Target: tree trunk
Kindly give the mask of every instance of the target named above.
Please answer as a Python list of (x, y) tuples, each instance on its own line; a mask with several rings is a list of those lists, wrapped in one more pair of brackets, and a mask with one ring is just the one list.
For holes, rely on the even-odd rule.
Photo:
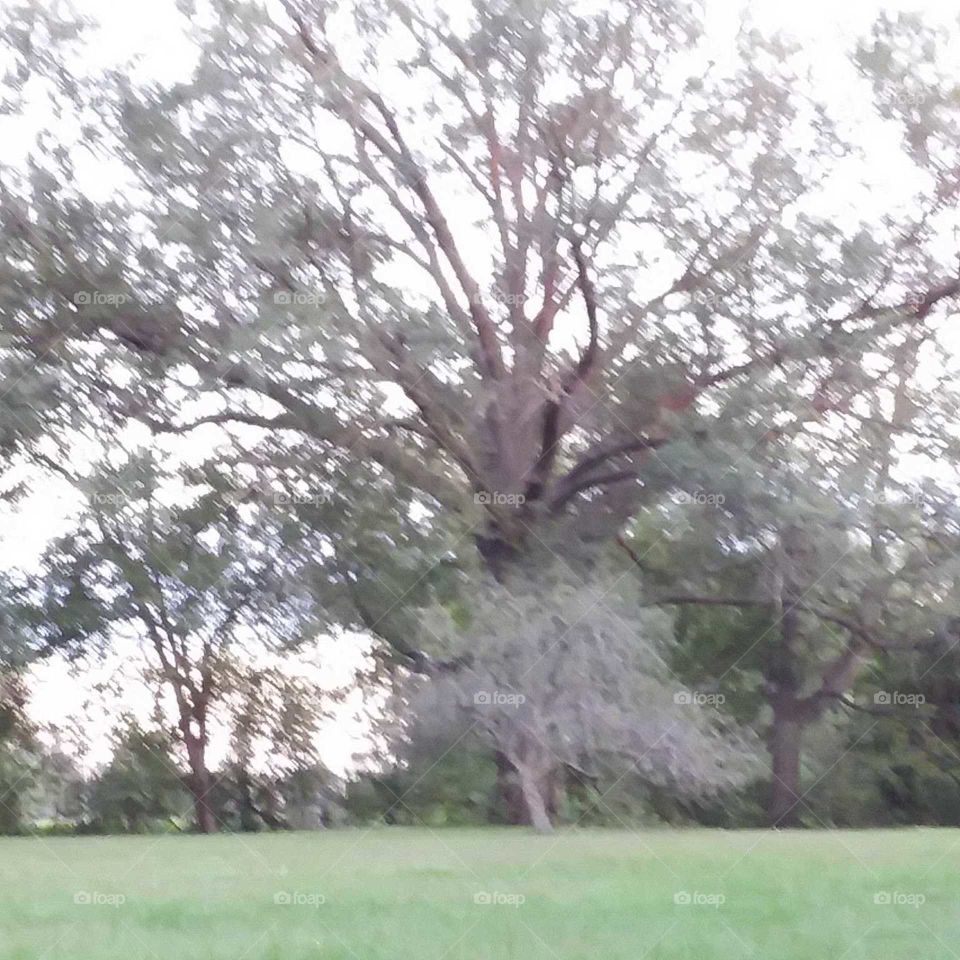
[(548, 809), (548, 803), (543, 793), (544, 778), (538, 777), (526, 766), (521, 766), (518, 771), (526, 821), (539, 833), (547, 833), (552, 832), (553, 826)]
[(497, 772), (496, 779), (494, 809), (502, 812), (505, 822), (510, 825), (518, 826), (530, 822), (526, 819), (526, 811), (521, 789), (515, 767), (504, 752), (496, 749), (494, 756)]
[(532, 826), (540, 832), (550, 832), (559, 811), (560, 776), (558, 768), (545, 757), (525, 755), (525, 760), (513, 760), (503, 750), (496, 750), (495, 755), (497, 770), (496, 790), (498, 806), (502, 809), (506, 822), (512, 825)]
[(237, 780), (240, 821), (240, 829), (244, 832), (258, 832), (260, 824), (252, 794), (252, 786), (248, 768), (244, 765), (240, 765), (237, 774)]
[(212, 806), (211, 795), (213, 784), (212, 778), (206, 765), (205, 748), (202, 738), (190, 736), (186, 743), (190, 768), (189, 787), (194, 803), (195, 826), (199, 833), (209, 834), (217, 831), (217, 823)]
[(798, 598), (802, 598), (804, 579), (809, 560), (804, 532), (791, 524), (781, 532), (783, 585), (781, 592), (780, 641), (766, 667), (765, 678), (772, 692), (773, 721), (769, 734), (768, 746), (772, 763), (772, 777), (767, 811), (769, 825), (776, 827), (790, 827), (799, 825), (801, 738), (806, 719), (800, 697), (802, 671), (798, 651), (801, 639), (801, 628)]
[(803, 729), (802, 723), (785, 709), (775, 709), (768, 744), (772, 762), (772, 778), (768, 804), (768, 823), (775, 827), (793, 827), (799, 825), (801, 740)]

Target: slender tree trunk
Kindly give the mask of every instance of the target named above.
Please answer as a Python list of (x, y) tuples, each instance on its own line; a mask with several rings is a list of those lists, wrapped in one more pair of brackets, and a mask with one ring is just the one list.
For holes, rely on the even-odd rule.
[(772, 777), (768, 805), (768, 823), (775, 827), (793, 827), (799, 825), (801, 747), (803, 724), (787, 709), (775, 707), (773, 721), (769, 736), (769, 747), (772, 763)]
[(212, 804), (211, 794), (213, 781), (206, 764), (205, 745), (202, 738), (191, 735), (186, 743), (190, 770), (189, 787), (194, 803), (195, 826), (200, 833), (210, 834), (217, 831), (217, 823)]
[(810, 561), (803, 531), (794, 525), (790, 525), (781, 532), (783, 585), (781, 590), (780, 643), (767, 667), (766, 676), (772, 692), (773, 720), (768, 743), (772, 764), (771, 786), (768, 802), (768, 823), (775, 827), (790, 827), (799, 825), (801, 742), (805, 719), (801, 706), (800, 692), (802, 687), (799, 648), (801, 638), (801, 624), (797, 601), (801, 597)]
[(514, 761), (503, 751), (496, 751), (495, 756), (497, 767), (497, 785), (498, 801), (503, 810), (507, 822), (513, 825), (533, 826), (539, 832), (551, 832), (558, 810), (557, 769), (542, 757), (536, 756)]
[(516, 769), (503, 751), (496, 750), (494, 756), (497, 772), (495, 789), (496, 793), (494, 808), (501, 811), (506, 822), (510, 825), (518, 826), (529, 822), (526, 818), (526, 810)]
[(548, 803), (543, 791), (543, 778), (537, 776), (527, 766), (521, 766), (518, 771), (527, 822), (539, 833), (549, 833), (554, 829), (548, 810)]
[(240, 830), (246, 832), (256, 832), (259, 828), (259, 821), (252, 795), (252, 786), (249, 772), (245, 764), (241, 764), (238, 769), (237, 780), (240, 820)]

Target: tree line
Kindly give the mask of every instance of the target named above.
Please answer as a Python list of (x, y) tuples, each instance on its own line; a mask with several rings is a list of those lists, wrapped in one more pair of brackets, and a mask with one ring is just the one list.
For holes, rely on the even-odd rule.
[[(64, 477), (83, 503), (71, 532), (50, 544), (36, 570), (9, 570), (3, 592), (4, 661), (12, 678), (43, 656), (92, 657), (133, 636), (168, 712), (123, 751), (167, 735), (201, 832), (221, 822), (207, 749), (214, 715), (248, 723), (233, 752), (250, 760), (253, 741), (297, 741), (292, 770), (317, 770), (313, 722), (322, 694), (276, 667), (269, 696), (253, 664), (316, 645), (335, 661), (340, 632), (368, 634), (373, 655), (351, 684), (369, 694), (375, 756), (343, 803), (362, 816), (533, 824), (643, 816), (716, 823), (955, 822), (958, 538), (955, 315), (958, 88), (945, 52), (952, 36), (911, 17), (881, 18), (849, 55), (865, 111), (915, 185), (907, 201), (878, 212), (830, 209), (831, 186), (869, 193), (870, 159), (803, 73), (804, 50), (744, 25), (724, 62), (710, 61), (696, 4), (614, 3), (592, 13), (564, 0), (476, 0), (462, 21), (402, 0), (370, 7), (325, 0), (180, 4), (196, 60), (180, 81), (161, 83), (85, 58), (97, 28), (30, 2), (7, 11), (8, 115), (45, 115), (25, 161), (0, 170), (0, 448), (3, 466)], [(89, 156), (117, 179), (107, 199), (89, 185)], [(74, 467), (84, 437), (105, 454), (91, 469)], [(240, 810), (251, 796), (249, 761), (235, 790)], [(288, 769), (267, 790), (277, 807)], [(150, 438), (126, 442), (134, 423)]]

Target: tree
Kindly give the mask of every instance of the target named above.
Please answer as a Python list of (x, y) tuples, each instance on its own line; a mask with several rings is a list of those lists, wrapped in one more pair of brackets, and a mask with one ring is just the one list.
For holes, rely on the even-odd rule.
[(303, 569), (268, 511), (239, 505), (215, 486), (195, 487), (180, 504), (169, 505), (172, 478), (157, 468), (151, 457), (134, 458), (116, 468), (107, 468), (91, 482), (90, 508), (75, 531), (52, 545), (45, 558), (36, 623), (52, 644), (74, 649), (98, 645), (104, 649), (122, 639), (141, 642), (157, 689), (173, 699), (179, 743), (186, 753), (197, 828), (204, 833), (217, 829), (210, 796), (214, 783), (206, 758), (211, 720), (222, 698), (234, 648), (243, 644), (249, 651), (280, 650), (309, 636), (317, 621)]
[[(5, 305), (26, 355), (38, 357), (51, 345), (94, 369), (87, 382), (109, 413), (145, 418), (161, 430), (186, 431), (210, 424), (247, 424), (322, 481), (359, 463), (411, 494), (420, 510), (456, 522), (490, 574), (513, 590), (524, 590), (555, 561), (587, 570), (643, 506), (663, 494), (664, 471), (676, 478), (691, 461), (726, 471), (726, 449), (744, 450), (836, 415), (850, 432), (849, 388), (902, 331), (931, 336), (960, 287), (954, 264), (936, 256), (938, 217), (955, 202), (957, 117), (946, 81), (919, 87), (921, 72), (939, 74), (938, 48), (913, 21), (881, 24), (857, 62), (877, 93), (876, 110), (900, 139), (921, 183), (913, 211), (847, 227), (818, 210), (818, 192), (844, 145), (798, 73), (798, 50), (748, 29), (741, 32), (733, 66), (708, 65), (698, 45), (700, 26), (692, 4), (614, 3), (591, 15), (566, 2), (477, 2), (462, 23), (402, 1), (374, 9), (318, 0), (286, 0), (279, 8), (217, 0), (208, 20), (189, 20), (201, 54), (193, 76), (169, 88), (144, 87), (125, 74), (80, 78), (33, 55), (52, 28), (34, 14), (13, 11), (13, 57), (23, 77), (46, 71), (62, 111), (102, 121), (82, 126), (81, 144), (119, 159), (132, 186), (100, 207), (81, 194), (71, 174), (72, 147), (45, 130), (42, 162), (5, 178), (0, 200), (6, 268)], [(181, 390), (212, 405), (191, 418), (181, 416)]]
[(660, 613), (642, 611), (618, 594), (616, 578), (583, 584), (556, 570), (551, 581), (538, 573), (537, 588), (509, 594), (497, 583), (475, 587), (467, 624), (458, 623), (440, 606), (424, 626), (448, 650), (470, 649), (470, 665), (428, 685), (416, 713), (445, 729), (461, 729), (455, 718), (458, 713), (469, 721), (462, 737), (475, 731), (494, 749), (506, 801), (521, 810), (520, 821), (548, 831), (559, 815), (566, 773), (572, 771), (589, 780), (618, 779), (632, 772), (648, 783), (666, 784), (679, 795), (715, 791), (739, 783), (751, 769), (751, 739), (732, 730), (715, 711), (688, 708), (694, 698), (668, 670), (664, 658), (667, 621)]
[(256, 831), (263, 825), (274, 828), (288, 825), (280, 809), (282, 802), (278, 785), (281, 780), (301, 772), (300, 785), (306, 788), (310, 779), (306, 772), (323, 769), (317, 754), (318, 725), (325, 713), (325, 702), (336, 699), (337, 691), (323, 691), (318, 684), (295, 672), (296, 665), (253, 665), (235, 660), (221, 669), (221, 690), (229, 716), (231, 753), (229, 761), (235, 786), (240, 830)]
[(23, 675), (6, 669), (0, 679), (0, 833), (19, 833), (28, 819), (29, 794), (36, 785), (38, 771), (36, 730), (25, 711), (28, 695)]
[(116, 831), (138, 833), (147, 830), (152, 823), (174, 820), (189, 809), (190, 795), (184, 788), (185, 778), (178, 767), (175, 751), (176, 741), (162, 729), (144, 730), (130, 717), (113, 731), (113, 752), (107, 767), (95, 778), (90, 792), (89, 811), (96, 827), (107, 832)]
[[(801, 767), (803, 734), (829, 711), (851, 706), (849, 695), (863, 670), (883, 656), (904, 658), (937, 644), (960, 642), (955, 630), (960, 524), (953, 489), (940, 487), (920, 472), (924, 461), (936, 468), (956, 462), (957, 444), (914, 423), (921, 439), (912, 447), (914, 477), (908, 482), (891, 469), (892, 434), (884, 424), (869, 426), (854, 440), (828, 433), (783, 445), (774, 453), (754, 453), (749, 464), (719, 483), (705, 475), (689, 477), (691, 489), (669, 512), (650, 513), (623, 546), (642, 572), (650, 603), (679, 610), (677, 624), (681, 654), (674, 667), (691, 682), (718, 685), (742, 718), (764, 722), (771, 762), (768, 820), (776, 826), (796, 824), (802, 811)], [(891, 377), (903, 400), (907, 390), (894, 365)], [(932, 402), (926, 415), (934, 419), (943, 412)], [(759, 717), (761, 704), (769, 709), (769, 720)]]
[[(526, 567), (540, 540), (564, 555), (585, 543), (606, 542), (625, 524), (646, 492), (638, 474), (656, 450), (704, 436), (731, 416), (769, 418), (761, 401), (737, 405), (745, 383), (764, 388), (768, 406), (788, 408), (778, 384), (795, 383), (800, 403), (835, 408), (827, 393), (895, 328), (924, 328), (960, 287), (952, 268), (928, 253), (928, 217), (951, 202), (957, 185), (943, 155), (956, 119), (932, 88), (920, 107), (881, 99), (878, 109), (903, 131), (905, 149), (931, 182), (927, 208), (913, 221), (847, 235), (806, 211), (804, 198), (826, 174), (834, 139), (820, 114), (820, 133), (804, 124), (788, 46), (745, 31), (735, 68), (707, 70), (680, 88), (665, 79), (683, 57), (695, 59), (699, 26), (692, 6), (616, 5), (589, 17), (561, 4), (477, 4), (463, 29), (402, 2), (357, 21), (360, 55), (347, 60), (346, 5), (288, 1), (276, 19), (256, 4), (214, 3), (212, 26), (190, 25), (204, 52), (195, 76), (170, 90), (141, 89), (120, 75), (74, 84), (74, 109), (87, 104), (120, 132), (88, 128), (86, 138), (120, 158), (144, 194), (118, 197), (109, 210), (94, 211), (66, 184), (69, 155), (48, 150), (41, 184), (13, 180), (3, 196), (11, 249), (33, 286), (10, 306), (18, 316), (42, 303), (55, 328), (146, 374), (192, 367), (194, 390), (222, 395), (224, 408), (199, 422), (246, 422), (299, 445), (307, 457), (345, 456), (374, 461), (433, 505), (470, 518), (474, 499), (486, 520), (476, 542), (488, 566), (503, 577), (513, 560)], [(907, 81), (887, 24), (861, 65), (876, 84)], [(497, 239), (485, 257), (470, 256), (451, 197), (457, 189), (470, 197), (484, 237)], [(391, 105), (372, 80), (395, 69), (421, 87), (406, 109)], [(655, 255), (680, 265), (661, 292), (639, 300), (633, 289)], [(158, 399), (155, 382), (135, 378), (121, 394), (132, 414)], [(572, 356), (556, 323), (583, 313), (587, 328)], [(391, 57), (377, 41), (386, 32), (410, 39), (416, 54)], [(383, 416), (386, 395), (405, 398), (407, 416)], [(422, 286), (391, 280), (397, 266), (422, 272)], [(78, 306), (77, 293), (110, 289), (114, 296)], [(710, 171), (709, 188), (692, 189), (690, 169)], [(804, 305), (799, 317), (776, 307), (794, 299)], [(36, 325), (23, 333), (26, 348), (38, 349)], [(706, 206), (706, 194), (723, 197), (719, 211)], [(614, 252), (630, 233), (622, 263)], [(707, 306), (690, 298), (712, 290)], [(169, 417), (167, 428), (194, 427)], [(925, 150), (913, 149), (920, 127)]]

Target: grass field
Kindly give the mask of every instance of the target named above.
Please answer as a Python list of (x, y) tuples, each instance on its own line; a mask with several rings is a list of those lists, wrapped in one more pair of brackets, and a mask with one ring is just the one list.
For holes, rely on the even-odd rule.
[(7, 839), (0, 841), (0, 957), (28, 960), (305, 960), (309, 958), (408, 960), (542, 960), (706, 960), (755, 957), (769, 960), (956, 960), (960, 951), (960, 831), (921, 830), (854, 832), (578, 831), (542, 838), (522, 831), (393, 829), (343, 832), (201, 837)]

